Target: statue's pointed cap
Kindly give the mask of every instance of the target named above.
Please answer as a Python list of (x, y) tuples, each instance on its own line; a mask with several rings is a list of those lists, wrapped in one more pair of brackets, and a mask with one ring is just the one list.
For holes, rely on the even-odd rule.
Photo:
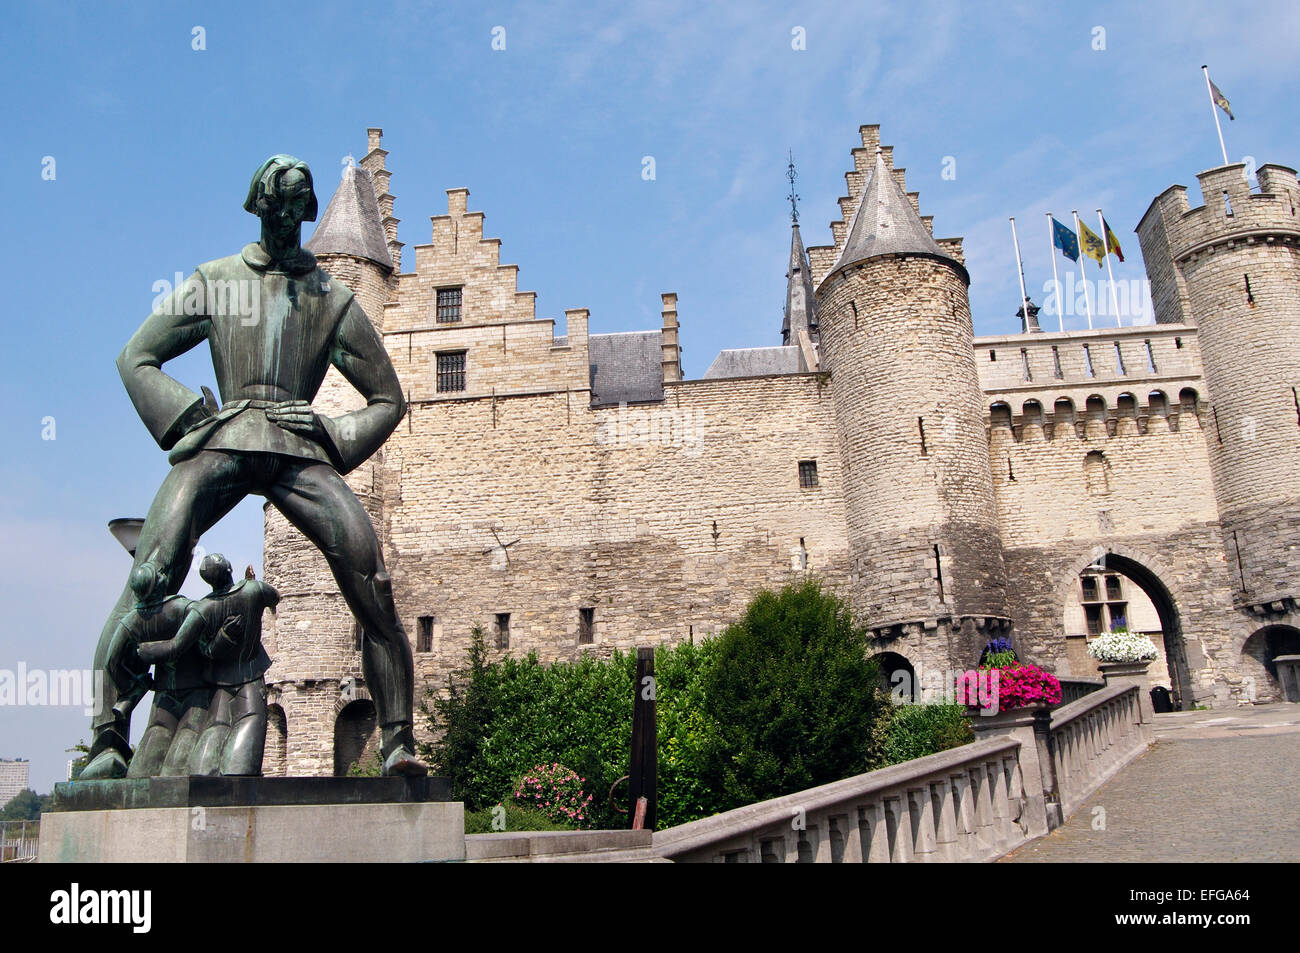
[(391, 271), (393, 266), (370, 173), (357, 166), (350, 164), (344, 168), (342, 179), (313, 234), (305, 247), (316, 255), (344, 254), (368, 260)]

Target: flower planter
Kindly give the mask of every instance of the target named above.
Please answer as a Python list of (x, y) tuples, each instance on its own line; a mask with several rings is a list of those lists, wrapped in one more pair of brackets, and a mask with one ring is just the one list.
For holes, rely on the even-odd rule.
[(1115, 662), (1099, 661), (1099, 667), (1108, 687), (1116, 685), (1126, 686), (1134, 684), (1138, 686), (1139, 704), (1142, 722), (1148, 725), (1152, 723), (1154, 714), (1151, 701), (1148, 671), (1151, 660), (1132, 662)]

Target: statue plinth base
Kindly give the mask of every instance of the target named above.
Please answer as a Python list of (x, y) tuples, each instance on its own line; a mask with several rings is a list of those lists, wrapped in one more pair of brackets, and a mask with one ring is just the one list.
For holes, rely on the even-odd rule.
[(460, 861), (465, 859), (463, 802), (451, 800), (445, 778), (221, 778), (191, 777), (72, 782), (56, 785), (53, 808), (43, 813), (38, 858), (41, 862), (391, 862)]

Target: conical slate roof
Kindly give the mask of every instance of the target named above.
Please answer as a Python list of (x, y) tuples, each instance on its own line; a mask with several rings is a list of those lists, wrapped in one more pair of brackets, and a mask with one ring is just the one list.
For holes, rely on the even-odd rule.
[(828, 274), (868, 259), (891, 254), (913, 254), (934, 256), (959, 264), (937, 244), (925, 227), (910, 201), (885, 165), (883, 154), (878, 148), (874, 167), (865, 186), (861, 200), (853, 217), (845, 245), (835, 265)]
[(310, 239), (305, 247), (317, 256), (325, 254), (345, 254), (368, 260), (391, 270), (393, 267), (370, 174), (357, 166), (350, 164), (344, 168), (341, 182)]
[(814, 344), (818, 339), (818, 325), (815, 307), (815, 297), (810, 267), (801, 238), (797, 220), (793, 225), (789, 265), (787, 273), (787, 294), (782, 331), (783, 345), (798, 345), (798, 331), (805, 330)]

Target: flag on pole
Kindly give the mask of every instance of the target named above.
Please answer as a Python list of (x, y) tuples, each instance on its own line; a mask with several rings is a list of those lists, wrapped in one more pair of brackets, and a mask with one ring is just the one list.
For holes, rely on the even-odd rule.
[(1082, 243), (1082, 250), (1085, 255), (1094, 259), (1101, 268), (1106, 256), (1105, 245), (1100, 237), (1088, 227), (1086, 223), (1079, 221), (1079, 233)]
[(1220, 108), (1229, 116), (1230, 120), (1236, 120), (1231, 110), (1229, 100), (1211, 80), (1210, 85), (1212, 98), (1215, 104)]
[(1125, 259), (1120, 244), (1109, 224), (1102, 218), (1106, 241), (1109, 245), (1110, 251), (1123, 263)]
[(1063, 255), (1072, 261), (1077, 262), (1079, 257), (1079, 245), (1076, 233), (1067, 226), (1052, 217), (1053, 235), (1053, 245), (1062, 251)]

